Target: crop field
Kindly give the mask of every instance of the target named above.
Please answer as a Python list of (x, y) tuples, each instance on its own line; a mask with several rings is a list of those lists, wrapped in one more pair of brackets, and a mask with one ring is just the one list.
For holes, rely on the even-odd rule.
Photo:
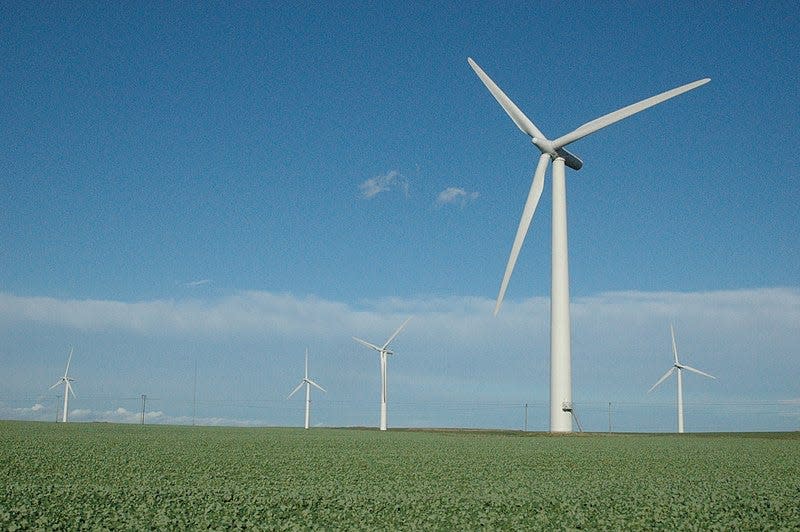
[(220, 428), (0, 421), (0, 529), (75, 529), (90, 528), (171, 530), (188, 528), (337, 529), (568, 529), (800, 529), (800, 434), (608, 435), (603, 434), (558, 436), (512, 432), (367, 430), (347, 429)]

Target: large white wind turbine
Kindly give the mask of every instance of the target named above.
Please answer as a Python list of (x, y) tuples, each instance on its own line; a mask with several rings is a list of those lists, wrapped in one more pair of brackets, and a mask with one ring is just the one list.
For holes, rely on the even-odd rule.
[(68, 376), (68, 372), (73, 352), (73, 348), (70, 348), (70, 351), (64, 375), (55, 384), (50, 387), (50, 390), (62, 384), (65, 384), (62, 422), (67, 422), (68, 418), (68, 401), (70, 392), (75, 397), (71, 384), (76, 380)]
[(388, 349), (388, 346), (403, 329), (411, 319), (409, 316), (403, 323), (387, 340), (382, 347), (376, 345), (359, 338), (353, 337), (354, 340), (378, 352), (380, 356), (381, 386), (380, 421), (380, 430), (385, 431), (387, 428), (387, 356), (395, 353)]
[(541, 153), (511, 251), (494, 310), (495, 316), (499, 310), (516, 261), (543, 189), (545, 173), (549, 162), (553, 160), (553, 185), (551, 279), (551, 349), (550, 432), (572, 432), (571, 366), (566, 204), (565, 166), (578, 170), (582, 167), (583, 161), (565, 149), (567, 145), (618, 121), (706, 83), (711, 80), (706, 78), (676, 88), (625, 107), (584, 124), (573, 131), (551, 141), (537, 128), (472, 59), (467, 58), (471, 67), (519, 129), (531, 137), (533, 143)]
[(648, 394), (653, 390), (677, 370), (677, 407), (678, 433), (684, 433), (684, 415), (683, 400), (682, 377), (682, 370), (687, 370), (709, 378), (716, 379), (714, 376), (679, 362), (673, 325), (671, 323), (670, 328), (672, 339), (672, 346), (674, 358), (674, 365), (648, 390)]
[(308, 349), (306, 349), (305, 356), (305, 368), (304, 377), (298, 385), (289, 395), (287, 399), (291, 398), (304, 384), (306, 388), (305, 411), (305, 421), (304, 428), (309, 430), (310, 424), (310, 411), (311, 401), (310, 390), (312, 385), (325, 393), (327, 391), (308, 377)]

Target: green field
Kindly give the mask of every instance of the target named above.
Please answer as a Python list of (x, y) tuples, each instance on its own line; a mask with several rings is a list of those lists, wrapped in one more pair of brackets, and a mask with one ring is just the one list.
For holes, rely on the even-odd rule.
[(581, 435), (555, 436), (509, 432), (439, 431), (388, 431), (341, 429), (217, 428), (0, 421), (0, 529), (58, 529), (107, 528), (114, 529), (251, 528), (474, 529), (481, 527), (508, 529), (600, 528), (605, 529), (800, 529), (800, 434), (648, 435)]

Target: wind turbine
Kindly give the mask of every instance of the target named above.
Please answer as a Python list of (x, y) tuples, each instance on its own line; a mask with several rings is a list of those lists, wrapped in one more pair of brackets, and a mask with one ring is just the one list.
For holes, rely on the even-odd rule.
[(64, 375), (55, 384), (50, 387), (50, 390), (62, 384), (65, 384), (62, 422), (66, 423), (68, 419), (68, 399), (70, 392), (75, 397), (72, 387), (70, 383), (76, 380), (68, 376), (68, 372), (73, 352), (73, 348), (71, 347)]
[(353, 337), (354, 340), (378, 352), (380, 356), (381, 386), (380, 421), (380, 430), (383, 431), (387, 430), (387, 356), (395, 353), (387, 348), (389, 345), (404, 328), (411, 319), (409, 316), (403, 323), (387, 340), (382, 347), (380, 347), (357, 337)]
[(553, 185), (551, 277), (551, 309), (550, 432), (572, 432), (572, 407), (569, 297), (567, 238), (565, 166), (578, 170), (584, 165), (579, 158), (566, 150), (565, 146), (616, 122), (671, 98), (707, 83), (710, 79), (706, 78), (684, 85), (625, 107), (589, 122), (566, 134), (551, 141), (537, 128), (472, 59), (468, 57), (468, 63), (519, 129), (531, 137), (533, 143), (541, 153), (511, 251), (494, 310), (496, 316), (502, 303), (508, 283), (543, 189), (545, 173), (549, 162), (553, 160)]
[(310, 414), (311, 398), (310, 393), (311, 385), (326, 393), (326, 390), (312, 380), (308, 378), (308, 349), (306, 349), (305, 356), (305, 370), (304, 377), (298, 385), (289, 395), (287, 399), (291, 398), (304, 384), (306, 388), (305, 424), (304, 428), (309, 430), (310, 424)]
[(678, 428), (678, 433), (684, 433), (684, 415), (683, 400), (682, 377), (682, 370), (687, 370), (709, 378), (716, 379), (714, 376), (679, 362), (673, 325), (669, 324), (672, 338), (672, 347), (674, 358), (674, 365), (648, 390), (648, 394), (653, 390), (671, 375), (677, 368), (677, 406)]

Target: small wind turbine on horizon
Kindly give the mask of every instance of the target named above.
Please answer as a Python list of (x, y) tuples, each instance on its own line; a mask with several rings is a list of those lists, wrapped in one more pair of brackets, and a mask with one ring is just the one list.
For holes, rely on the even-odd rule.
[(495, 306), (494, 315), (498, 313), (521, 248), (543, 190), (545, 173), (549, 162), (553, 160), (551, 280), (551, 356), (550, 379), (550, 432), (572, 432), (572, 405), (570, 329), (565, 166), (578, 171), (584, 164), (579, 158), (565, 149), (567, 145), (634, 114), (707, 83), (710, 79), (706, 78), (684, 85), (625, 107), (584, 124), (573, 131), (550, 141), (506, 95), (472, 59), (468, 57), (468, 63), (519, 129), (531, 137), (533, 143), (541, 153), (512, 247)]
[(380, 430), (383, 431), (387, 430), (387, 356), (395, 353), (387, 348), (389, 345), (404, 328), (411, 319), (409, 316), (403, 323), (387, 340), (381, 347), (354, 336), (353, 339), (359, 343), (378, 352), (380, 356), (381, 388), (380, 419)]
[(679, 362), (673, 325), (670, 323), (670, 328), (672, 340), (672, 347), (674, 358), (674, 362), (672, 367), (648, 390), (648, 394), (652, 391), (677, 370), (677, 409), (678, 433), (684, 433), (684, 409), (683, 402), (682, 371), (684, 369), (709, 378), (716, 379), (716, 377), (702, 371)]
[(73, 348), (71, 346), (64, 375), (55, 384), (50, 387), (50, 390), (62, 384), (65, 384), (62, 422), (66, 423), (68, 420), (68, 401), (70, 392), (75, 397), (71, 384), (75, 379), (68, 376), (69, 368), (73, 352)]
[(305, 385), (306, 389), (305, 400), (305, 421), (304, 428), (309, 430), (310, 424), (310, 417), (311, 397), (310, 393), (311, 385), (326, 393), (326, 390), (308, 377), (308, 349), (305, 350), (305, 366), (304, 377), (295, 389), (288, 395), (287, 399), (290, 398)]

